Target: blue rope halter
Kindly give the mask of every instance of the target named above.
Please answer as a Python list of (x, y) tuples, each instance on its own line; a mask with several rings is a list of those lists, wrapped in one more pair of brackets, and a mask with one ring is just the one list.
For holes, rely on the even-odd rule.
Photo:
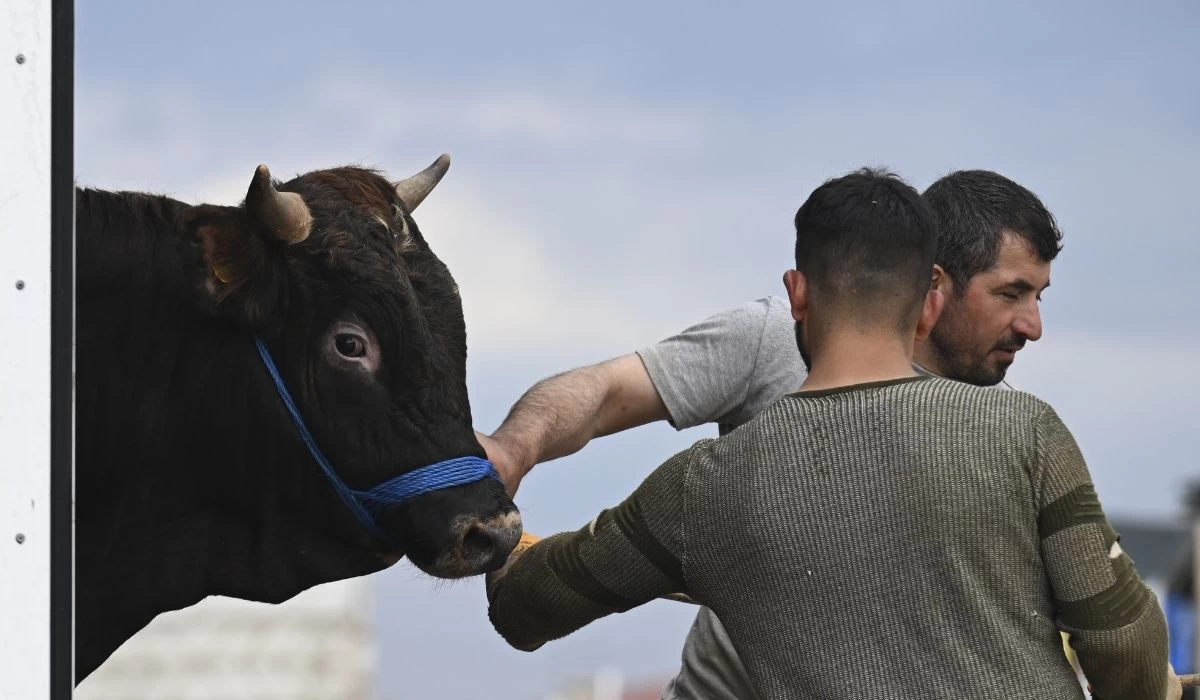
[(501, 480), (491, 462), (478, 457), (470, 456), (448, 459), (404, 473), (367, 490), (352, 489), (341, 480), (315, 442), (287, 388), (270, 353), (262, 339), (256, 336), (255, 341), (260, 356), (301, 438), (311, 454), (343, 501), (364, 527), (377, 537), (386, 541), (387, 537), (375, 521), (375, 516), (387, 506), (400, 503), (427, 492), (471, 483), (486, 478)]

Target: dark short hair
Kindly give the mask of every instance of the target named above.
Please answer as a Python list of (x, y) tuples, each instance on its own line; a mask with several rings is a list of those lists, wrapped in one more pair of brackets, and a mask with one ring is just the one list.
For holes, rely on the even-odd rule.
[(796, 213), (796, 269), (805, 274), (812, 292), (831, 306), (852, 306), (860, 320), (881, 321), (884, 316), (895, 319), (901, 329), (915, 317), (930, 285), (938, 237), (936, 218), (928, 203), (900, 177), (884, 169), (864, 168), (825, 182), (812, 193)]
[(1051, 262), (1062, 249), (1062, 235), (1052, 215), (1035, 194), (1013, 181), (994, 172), (983, 170), (959, 170), (940, 178), (927, 188), (923, 196), (935, 212), (940, 234), (936, 261), (954, 281), (956, 294), (962, 294), (972, 278), (996, 264), (1004, 235), (1016, 235), (1044, 262)]

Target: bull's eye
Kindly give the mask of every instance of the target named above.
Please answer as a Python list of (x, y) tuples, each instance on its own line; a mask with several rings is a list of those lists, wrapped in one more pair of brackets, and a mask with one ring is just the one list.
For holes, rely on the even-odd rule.
[(381, 363), (381, 350), (376, 336), (368, 325), (354, 313), (346, 311), (332, 323), (321, 337), (319, 351), (326, 364), (340, 372), (351, 372), (360, 377), (362, 372), (373, 375), (379, 368)]
[(366, 353), (367, 349), (367, 345), (365, 340), (357, 335), (342, 333), (335, 336), (335, 347), (339, 354), (348, 358), (356, 358), (363, 357)]

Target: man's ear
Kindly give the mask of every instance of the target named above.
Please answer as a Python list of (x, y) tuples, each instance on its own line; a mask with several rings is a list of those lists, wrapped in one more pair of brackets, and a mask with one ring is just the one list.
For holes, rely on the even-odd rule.
[(932, 271), (931, 286), (931, 290), (939, 290), (945, 298), (953, 291), (954, 282), (951, 278), (940, 265), (935, 264)]
[(311, 227), (311, 218), (308, 208), (298, 194), (277, 191), (266, 166), (260, 165), (256, 170), (242, 207), (199, 205), (185, 210), (179, 219), (185, 235), (199, 245), (203, 257), (202, 292), (216, 309), (237, 321), (256, 328), (281, 320), (286, 311), (288, 286), (283, 247), (305, 241)]
[(941, 290), (935, 287), (931, 287), (925, 298), (917, 325), (915, 339), (918, 342), (924, 341), (929, 335), (939, 319), (945, 305), (945, 296)]
[(803, 321), (807, 315), (807, 311), (809, 303), (809, 289), (805, 275), (797, 270), (792, 269), (784, 272), (783, 281), (788, 294), (794, 320)]

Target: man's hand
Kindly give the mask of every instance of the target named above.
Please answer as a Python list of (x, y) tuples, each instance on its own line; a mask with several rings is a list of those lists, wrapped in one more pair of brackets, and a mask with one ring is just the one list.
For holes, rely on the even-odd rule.
[(1167, 671), (1168, 675), (1167, 691), (1165, 696), (1166, 700), (1180, 700), (1182, 696), (1182, 683), (1169, 662)]
[(538, 541), (539, 537), (527, 532), (523, 532), (518, 544), (510, 554), (504, 565), (500, 569), (485, 574), (485, 588), (487, 598), (490, 604), (494, 598), (495, 588), (519, 557), (531, 546)]
[(488, 458), (492, 463), (499, 475), (507, 493), (510, 498), (514, 498), (521, 480), (528, 471), (528, 467), (523, 466), (512, 449), (491, 436), (475, 431), (476, 438), (484, 449)]

